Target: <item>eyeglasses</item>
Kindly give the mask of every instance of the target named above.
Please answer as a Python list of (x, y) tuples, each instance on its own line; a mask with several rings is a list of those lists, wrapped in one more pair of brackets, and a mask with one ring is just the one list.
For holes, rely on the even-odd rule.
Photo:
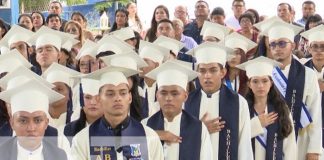
[(291, 42), (284, 41), (280, 41), (278, 42), (272, 42), (269, 44), (270, 48), (275, 49), (277, 45), (278, 46), (280, 47), (278, 48), (285, 48), (289, 42), (290, 44)]
[(324, 52), (324, 44), (312, 44), (311, 46), (310, 44), (310, 49), (314, 50), (312, 51)]

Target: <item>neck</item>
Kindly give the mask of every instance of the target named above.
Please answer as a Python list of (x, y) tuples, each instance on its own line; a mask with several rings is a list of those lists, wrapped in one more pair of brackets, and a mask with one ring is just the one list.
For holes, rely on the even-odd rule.
[(180, 41), (181, 39), (181, 35), (183, 34), (176, 34), (175, 37), (176, 40)]
[(199, 16), (201, 17), (196, 17), (196, 21), (198, 26), (198, 28), (202, 27), (205, 20), (208, 20), (206, 19), (208, 18), (204, 17)]
[[(22, 143), (19, 141), (18, 140), (19, 145), (23, 148), (29, 151), (34, 151), (38, 149), (41, 145), (41, 143), (36, 144), (33, 146), (31, 146), (27, 144)], [(22, 138), (24, 138), (23, 136)]]
[(180, 114), (182, 110), (177, 111), (172, 113), (167, 113), (163, 112), (163, 109), (162, 111), (164, 118), (166, 118), (168, 122), (172, 122), (176, 116)]
[(115, 128), (120, 124), (127, 118), (127, 114), (115, 116), (116, 115), (111, 115), (105, 114), (104, 116), (105, 118), (111, 126), (113, 128)]
[(135, 21), (135, 14), (129, 14), (128, 18), (130, 19), (134, 19)]
[(67, 110), (67, 105), (62, 105), (58, 106), (53, 106), (49, 107), (49, 112), (50, 116), (54, 119), (58, 119), (59, 118), (61, 114), (65, 113)]
[(153, 83), (154, 85), (155, 80), (145, 77), (144, 76), (144, 81), (147, 85), (148, 87), (152, 87)]
[(42, 73), (44, 73), (47, 69), (49, 67), (41, 66)]
[(314, 59), (312, 60), (315, 68), (318, 72), (321, 72), (324, 65), (324, 60), (316, 60)]
[(88, 124), (91, 124), (95, 121), (101, 117), (101, 116), (98, 117), (86, 116), (86, 120)]
[(256, 96), (255, 95), (254, 100), (255, 98), (254, 107), (258, 114), (262, 113), (264, 112), (267, 105), (267, 96), (262, 96), (258, 97)]
[(280, 61), (279, 62), (283, 64), (281, 68), (282, 69), (284, 69), (287, 65), (291, 64), (292, 56), (288, 56), (290, 57)]
[(229, 78), (230, 80), (234, 80), (236, 77), (237, 75), (238, 77), (239, 73), (240, 70), (236, 68), (230, 67)]

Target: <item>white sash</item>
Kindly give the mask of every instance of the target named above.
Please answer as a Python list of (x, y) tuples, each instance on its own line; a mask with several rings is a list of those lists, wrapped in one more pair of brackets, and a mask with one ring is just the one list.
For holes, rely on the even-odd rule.
[[(256, 138), (262, 146), (266, 149), (267, 143), (267, 130), (265, 127), (263, 128), (264, 132), (263, 134), (257, 136)], [(258, 116), (256, 112), (255, 115), (256, 116)]]
[[(287, 85), (288, 81), (286, 77), (284, 75), (280, 69), (280, 68), (277, 67), (273, 69), (272, 75), (273, 81), (275, 85), (283, 97), (285, 97), (286, 93)], [(307, 109), (306, 105), (303, 103), (302, 102), (301, 114), (300, 118), (299, 123), (298, 123), (301, 128), (303, 128), (307, 126), (311, 123), (312, 123), (312, 119), (308, 110)]]

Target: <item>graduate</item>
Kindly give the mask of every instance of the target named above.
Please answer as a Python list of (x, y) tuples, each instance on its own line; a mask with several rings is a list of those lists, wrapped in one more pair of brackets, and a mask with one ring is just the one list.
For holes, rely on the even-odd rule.
[(311, 69), (302, 65), (299, 61), (292, 56), (292, 52), (295, 48), (294, 37), (303, 29), (301, 28), (281, 21), (277, 21), (272, 23), (264, 30), (260, 33), (269, 36), (269, 44), (272, 56), (277, 61), (283, 64), (281, 67), (276, 67), (273, 71), (272, 77), (274, 83), (285, 100), (291, 112), (293, 118), (295, 133), (297, 141), (297, 155), (298, 159), (303, 160), (318, 159), (318, 158), (322, 151), (322, 135), (321, 130), (322, 126), (321, 117), (321, 100), (317, 77), (314, 71)]
[[(323, 137), (324, 129), (323, 124), (324, 126), (324, 117), (323, 119), (324, 111), (323, 107), (324, 101), (323, 95), (324, 85), (324, 67), (323, 69), (324, 63), (324, 58), (323, 60), (324, 52), (323, 46), (324, 44), (324, 36), (323, 38), (324, 32), (324, 25), (319, 25), (319, 26), (312, 28), (312, 29), (301, 34), (301, 36), (307, 39), (308, 41), (308, 45), (307, 43), (309, 53), (313, 56), (312, 57), (311, 59), (305, 63), (305, 67), (306, 66), (314, 70), (317, 76), (317, 78), (321, 94), (321, 105), (322, 113), (321, 111), (322, 116), (320, 120), (321, 120), (322, 124), (322, 148), (324, 148), (324, 141)], [(321, 157), (324, 157), (324, 155), (321, 155)]]
[(225, 44), (225, 46), (234, 49), (234, 53), (233, 58), (232, 58), (227, 62), (225, 68), (226, 66), (227, 72), (224, 80), (224, 84), (231, 89), (243, 96), (245, 96), (245, 95), (247, 91), (247, 78), (245, 72), (235, 67), (238, 65), (247, 61), (246, 54), (246, 53), (258, 45), (249, 39), (235, 32), (227, 36), (223, 41), (219, 42), (221, 44)]
[(98, 69), (98, 65), (96, 62), (96, 51), (95, 49), (96, 43), (90, 40), (86, 40), (82, 47), (75, 58), (77, 62), (76, 69), (78, 71), (81, 73), (86, 74), (90, 73)]
[[(208, 131), (205, 125), (200, 121), (182, 109), (184, 103), (188, 96), (187, 91), (187, 83), (197, 77), (198, 73), (184, 66), (176, 60), (177, 61), (168, 61), (157, 68), (148, 73), (146, 76), (151, 78), (157, 81), (158, 88), (157, 95), (157, 100), (161, 108), (161, 110), (150, 117), (142, 121), (142, 123), (150, 127), (156, 131), (164, 145), (164, 152), (165, 160), (191, 159), (200, 160), (211, 160), (213, 151)], [(170, 78), (170, 74), (175, 77)]]
[(146, 74), (156, 68), (169, 58), (169, 50), (156, 44), (144, 41), (140, 41), (139, 54), (140, 57), (146, 62), (148, 66), (140, 68), (141, 72), (139, 74), (142, 79), (141, 80), (140, 85), (142, 89), (139, 94), (144, 98), (143, 105), (142, 110), (143, 108), (143, 118), (149, 117), (158, 111), (159, 109), (156, 104), (156, 99), (155, 94), (156, 96), (157, 86), (155, 80), (153, 80), (145, 76)]
[(251, 122), (252, 143), (254, 154), (254, 158), (257, 160), (261, 159), (268, 160), (278, 159), (279, 160), (297, 160), (297, 148), (295, 136), (293, 128), (292, 117), (284, 99), (280, 95), (279, 91), (275, 87), (271, 77), (273, 68), (281, 64), (268, 58), (262, 56), (237, 66), (239, 68), (246, 71), (249, 80), (248, 82), (249, 90), (246, 97), (249, 105)]
[(197, 59), (197, 70), (200, 74), (198, 77), (201, 87), (190, 93), (185, 104), (185, 110), (197, 118), (204, 122), (211, 136), (213, 155), (214, 159), (225, 159), (238, 160), (253, 159), (252, 147), (250, 139), (251, 137), (251, 133), (249, 113), (248, 104), (244, 98), (223, 85), (222, 80), (226, 73), (225, 65), (228, 54), (233, 52), (233, 50), (215, 43), (216, 42), (206, 42), (188, 52), (191, 54)]
[(60, 100), (63, 96), (54, 91), (40, 83), (30, 80), (23, 85), (0, 93), (0, 98), (11, 105), (12, 117), (10, 121), (12, 128), (16, 134), (16, 136), (3, 143), (0, 148), (1, 159), (23, 160), (30, 159), (43, 159), (54, 160), (58, 159), (67, 160), (67, 154), (63, 150), (59, 149), (56, 145), (51, 143), (46, 139), (44, 139), (44, 132), (48, 125), (48, 108), (50, 103)]
[(61, 94), (65, 96), (65, 98), (50, 105), (49, 110), (50, 117), (49, 118), (49, 124), (57, 129), (74, 120), (78, 119), (79, 113), (80, 113), (80, 109), (73, 109), (73, 101), (72, 97), (73, 97), (72, 89), (75, 83), (75, 79), (72, 79), (72, 77), (78, 76), (79, 72), (73, 70), (66, 67), (55, 62), (53, 62), (51, 66), (42, 74), (42, 77), (47, 81), (55, 85), (54, 90)]
[(163, 153), (162, 146), (156, 133), (148, 127), (144, 126), (128, 115), (132, 98), (130, 92), (129, 84), (126, 77), (139, 73), (136, 71), (120, 67), (110, 67), (104, 68), (90, 74), (85, 78), (92, 78), (100, 81), (99, 89), (97, 99), (104, 111), (104, 115), (89, 126), (80, 131), (74, 138), (72, 142), (72, 155), (74, 159), (116, 159), (121, 160), (125, 158), (128, 159), (135, 159), (158, 160), (163, 159)]
[(223, 25), (220, 25), (220, 24), (207, 21), (204, 21), (204, 23), (201, 30), (200, 34), (203, 38), (203, 42), (218, 42), (222, 40), (224, 40), (224, 38), (232, 32), (231, 29)]

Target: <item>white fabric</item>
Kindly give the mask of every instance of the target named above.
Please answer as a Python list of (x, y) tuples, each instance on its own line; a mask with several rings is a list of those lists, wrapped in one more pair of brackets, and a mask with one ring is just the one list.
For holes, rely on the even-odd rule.
[[(51, 117), (49, 117), (49, 125), (57, 129), (61, 128), (60, 127), (65, 125), (66, 123), (66, 116), (67, 112), (62, 113), (59, 117), (60, 118), (55, 119)], [(80, 112), (73, 112), (71, 116), (71, 122), (78, 119), (80, 114), (78, 113)]]
[(224, 67), (227, 60), (227, 54), (225, 50), (213, 47), (204, 47), (206, 48), (202, 48), (196, 51), (195, 55), (196, 61), (197, 59), (197, 64), (204, 63), (208, 64), (209, 63), (221, 63)]
[(292, 42), (294, 42), (295, 32), (290, 28), (285, 27), (281, 26), (274, 26), (276, 27), (272, 27), (269, 31), (268, 33), (269, 39), (269, 41), (276, 40), (277, 40), (281, 38), (286, 38), (290, 40)]
[(123, 83), (128, 84), (128, 81), (124, 74), (122, 72), (114, 71), (112, 72), (107, 72), (101, 75), (100, 81), (100, 85), (99, 85), (100, 87), (107, 84), (112, 84), (116, 86)]
[[(158, 87), (165, 86), (176, 85), (181, 87), (182, 89), (186, 90), (187, 88), (188, 79), (188, 75), (187, 74), (175, 69), (171, 69), (160, 72), (157, 76), (157, 81)], [(172, 78), (170, 77), (171, 75), (172, 77)]]
[(37, 38), (35, 46), (36, 46), (36, 50), (37, 49), (46, 45), (52, 45), (58, 49), (59, 50), (61, 49), (62, 41), (62, 39), (58, 36), (54, 34), (45, 34), (47, 33), (43, 34)]
[(41, 144), (36, 150), (32, 151), (27, 150), (20, 145), (18, 141), (17, 144), (17, 160), (44, 160), (44, 156), (42, 151), (43, 149), (43, 145)]
[(156, 93), (155, 95), (156, 91), (156, 87), (157, 83), (156, 82), (150, 87), (145, 83), (144, 82), (143, 95), (144, 99), (145, 97), (145, 93), (147, 90), (148, 99), (147, 97), (148, 101), (148, 108), (149, 110), (148, 117), (152, 116), (154, 114), (160, 110), (160, 109), (155, 101)]
[[(82, 130), (73, 138), (71, 150), (71, 154), (74, 160), (86, 160), (90, 159), (89, 140), (89, 126)], [(143, 126), (145, 131), (147, 143), (148, 153), (149, 160), (163, 160), (163, 149), (157, 133), (152, 130), (151, 128), (144, 126)], [(123, 160), (122, 154), (121, 153), (117, 153), (117, 160)]]
[[(49, 101), (48, 96), (41, 92), (36, 90), (32, 91), (24, 90), (12, 96), (10, 100), (11, 102), (11, 109), (13, 114), (19, 111), (25, 111), (31, 113), (35, 112), (36, 111), (42, 111), (47, 114), (48, 112), (49, 105)], [(37, 100), (35, 100), (35, 97), (37, 97)]]
[[(250, 139), (251, 135), (250, 117), (249, 112), (248, 105), (246, 101), (243, 97), (239, 95), (239, 129), (238, 156), (238, 160), (251, 160), (253, 159), (253, 155), (251, 141)], [(219, 91), (213, 94), (211, 98), (208, 98), (205, 92), (201, 91), (202, 93), (200, 107), (200, 112), (199, 119), (201, 119), (204, 114), (208, 113), (207, 121), (208, 120), (213, 119), (219, 117)], [(219, 136), (219, 135), (218, 131), (217, 132), (210, 135), (211, 137), (213, 152), (213, 159), (216, 160), (218, 159)]]
[(241, 29), (241, 27), (239, 23), (238, 19), (235, 18), (235, 16), (231, 16), (233, 17), (229, 17), (225, 22), (226, 26), (230, 27), (231, 28), (232, 28), (237, 31), (237, 30)]

